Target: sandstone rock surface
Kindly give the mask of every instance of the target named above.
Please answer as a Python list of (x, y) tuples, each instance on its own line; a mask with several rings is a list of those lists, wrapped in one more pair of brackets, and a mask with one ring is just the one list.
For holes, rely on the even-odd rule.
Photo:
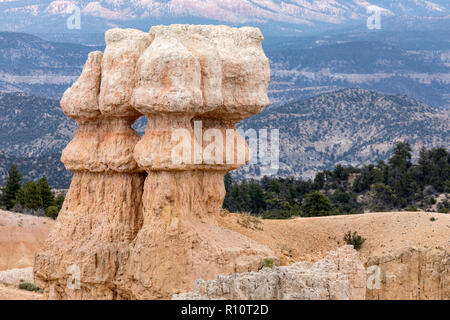
[[(367, 290), (367, 299), (374, 300), (394, 300), (398, 299), (419, 300), (450, 300), (450, 252), (442, 246), (432, 248), (414, 247), (406, 248), (397, 253), (380, 256), (368, 257), (366, 264), (368, 267), (368, 277), (370, 277)], [(378, 275), (379, 283), (375, 282)]]
[[(193, 282), (202, 274), (207, 278), (212, 278), (219, 273), (229, 273), (254, 270), (258, 268), (265, 257), (275, 257), (272, 251), (236, 233), (220, 228), (216, 221), (225, 196), (223, 177), (225, 172), (242, 166), (249, 153), (245, 142), (239, 147), (237, 143), (230, 148), (226, 139), (227, 130), (235, 131), (235, 123), (260, 111), (268, 104), (267, 88), (270, 77), (268, 61), (261, 48), (262, 36), (258, 29), (250, 28), (235, 29), (223, 26), (193, 26), (175, 25), (153, 27), (150, 31), (152, 42), (139, 59), (136, 70), (137, 78), (132, 100), (136, 109), (148, 117), (148, 125), (144, 136), (135, 147), (134, 156), (139, 166), (147, 171), (142, 201), (144, 222), (134, 242), (134, 249), (130, 257), (128, 273), (132, 279), (132, 291), (137, 298), (166, 298), (193, 286)], [(228, 161), (224, 151), (227, 147), (235, 153), (245, 153), (243, 162)], [(174, 153), (181, 141), (173, 137), (181, 138), (182, 149), (181, 155)], [(248, 88), (247, 82), (259, 84)], [(210, 143), (214, 149), (207, 154)], [(202, 126), (200, 130), (196, 130), (196, 125)]]
[[(257, 270), (266, 257), (276, 258), (272, 250), (248, 238), (218, 225), (217, 220), (225, 194), (223, 179), (225, 172), (242, 166), (248, 158), (248, 148), (243, 138), (236, 134), (235, 123), (258, 112), (268, 106), (267, 89), (270, 77), (269, 62), (261, 48), (262, 34), (255, 28), (233, 28), (222, 26), (195, 26), (173, 25), (153, 27), (149, 33), (128, 29), (113, 29), (106, 32), (106, 52), (94, 52), (90, 54), (80, 77), (74, 85), (66, 91), (61, 101), (62, 110), (79, 124), (73, 139), (63, 151), (62, 160), (67, 169), (75, 173), (62, 210), (42, 252), (36, 255), (34, 271), (37, 284), (43, 288), (45, 296), (52, 299), (144, 299), (167, 298), (176, 293), (192, 290), (195, 278), (212, 279), (217, 273), (231, 273)], [(130, 126), (141, 115), (147, 116), (148, 124), (144, 137), (140, 137)], [(235, 134), (231, 140), (225, 139), (230, 131)], [(74, 276), (79, 286), (73, 287)]]
[(258, 272), (235, 274), (229, 276), (219, 275), (213, 280), (206, 281), (198, 279), (195, 284), (195, 291), (174, 295), (172, 299), (179, 300), (239, 299), (248, 300), (365, 300), (366, 272), (357, 252), (350, 246), (344, 246), (332, 252), (323, 259), (315, 263), (305, 262), (299, 262), (288, 266), (265, 268)]
[(289, 265), (297, 261), (307, 261), (314, 262), (321, 259), (344, 244), (343, 236), (348, 230), (356, 231), (366, 239), (359, 253), (367, 272), (366, 299), (372, 300), (397, 299), (439, 299), (450, 300), (449, 284), (450, 280), (450, 215), (445, 214), (422, 212), (381, 212), (355, 215), (305, 218), (286, 220), (261, 220), (257, 227), (241, 222), (245, 218), (241, 215), (229, 214), (220, 218), (220, 224), (271, 248), (280, 260), (281, 265)]

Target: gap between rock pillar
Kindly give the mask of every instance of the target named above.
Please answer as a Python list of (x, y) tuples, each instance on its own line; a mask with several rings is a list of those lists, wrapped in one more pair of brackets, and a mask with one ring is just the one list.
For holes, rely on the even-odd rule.
[(137, 60), (142, 52), (151, 42), (148, 34), (140, 31), (113, 29), (106, 33), (106, 46), (105, 53), (97, 52), (90, 53), (79, 79), (65, 93), (61, 101), (61, 106), (65, 114), (74, 119), (78, 123), (78, 128), (73, 139), (63, 151), (62, 160), (68, 170), (73, 171), (74, 175), (61, 212), (41, 252), (36, 255), (34, 271), (37, 284), (44, 289), (45, 297), (52, 299), (120, 299), (129, 298), (133, 296), (121, 282), (130, 253), (130, 244), (135, 238), (142, 225), (142, 205), (141, 201), (145, 174), (138, 166), (133, 157), (133, 150), (140, 137), (130, 126), (141, 115), (129, 104), (134, 85), (134, 73)]
[(139, 166), (147, 172), (142, 199), (143, 209), (143, 225), (136, 238), (126, 272), (133, 297), (141, 299), (170, 298), (172, 294), (192, 290), (196, 279), (213, 279), (216, 275), (256, 270), (261, 266), (263, 259), (275, 256), (271, 250), (235, 232), (219, 227), (216, 218), (221, 209), (225, 194), (223, 178), (226, 172), (241, 167), (248, 159), (248, 148), (243, 138), (237, 134), (234, 139), (227, 139), (227, 135), (236, 134), (235, 127), (237, 122), (261, 111), (268, 105), (267, 90), (270, 77), (269, 63), (261, 47), (262, 35), (257, 28), (233, 28), (222, 26), (201, 26), (174, 25), (153, 27), (150, 31), (152, 42), (142, 54), (137, 63), (136, 72), (136, 84), (132, 98), (134, 108), (147, 116), (148, 122), (144, 137), (137, 144), (134, 151), (134, 157)]

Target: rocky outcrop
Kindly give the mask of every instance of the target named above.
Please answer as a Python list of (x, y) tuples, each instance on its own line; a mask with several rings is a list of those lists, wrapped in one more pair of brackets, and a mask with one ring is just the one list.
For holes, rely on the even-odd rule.
[(369, 257), (366, 263), (368, 280), (367, 281), (367, 299), (372, 300), (392, 300), (396, 299), (421, 300), (450, 300), (450, 252), (443, 247), (428, 248), (418, 247), (409, 247), (398, 253), (387, 255)]
[(354, 215), (302, 218), (287, 220), (259, 220), (256, 227), (242, 223), (243, 216), (239, 214), (229, 214), (221, 216), (221, 225), (243, 234), (273, 249), (279, 258), (281, 265), (290, 265), (298, 261), (307, 261), (314, 262), (320, 260), (330, 252), (336, 250), (342, 243), (343, 235), (350, 230), (355, 230), (366, 239), (362, 247), (358, 252), (367, 271), (366, 296), (367, 300), (386, 299), (450, 299), (450, 241), (448, 235), (448, 229), (450, 225), (450, 216), (446, 214), (423, 212), (379, 212)]
[[(107, 32), (105, 53), (93, 52), (89, 56), (80, 78), (62, 97), (61, 106), (65, 113), (79, 124), (75, 136), (63, 152), (62, 160), (67, 169), (75, 173), (62, 210), (42, 252), (36, 255), (34, 271), (37, 284), (44, 289), (45, 296), (52, 299), (143, 299), (166, 298), (176, 293), (192, 290), (194, 280), (199, 278), (212, 279), (215, 275), (257, 270), (265, 257), (275, 258), (271, 249), (235, 232), (220, 227), (216, 221), (225, 195), (223, 177), (226, 172), (240, 167), (248, 160), (249, 154), (245, 140), (234, 130), (237, 122), (259, 112), (268, 105), (267, 88), (270, 77), (269, 63), (261, 48), (262, 34), (255, 28), (236, 29), (223, 26), (196, 26), (174, 25), (153, 27), (148, 33), (127, 29), (114, 29)], [(148, 126), (143, 138), (130, 127), (141, 114), (148, 117)]]
[(0, 284), (17, 287), (20, 283), (33, 283), (34, 281), (33, 272), (33, 268), (31, 267), (27, 267), (29, 268), (23, 268), (4, 270), (6, 271), (0, 271)]
[(171, 299), (178, 300), (238, 299), (251, 300), (360, 300), (365, 299), (366, 272), (357, 252), (350, 246), (344, 246), (335, 251), (329, 253), (327, 257), (315, 263), (301, 262), (288, 266), (269, 268), (265, 268), (258, 272), (235, 274), (228, 276), (220, 275), (211, 281), (197, 280), (195, 284), (195, 291), (174, 295)]

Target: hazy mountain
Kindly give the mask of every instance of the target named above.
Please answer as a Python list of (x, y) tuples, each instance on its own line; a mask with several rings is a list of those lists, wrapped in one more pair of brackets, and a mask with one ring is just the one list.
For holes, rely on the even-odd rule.
[[(320, 95), (310, 99), (282, 106), (271, 106), (261, 113), (241, 123), (242, 128), (267, 129), (275, 128), (280, 130), (280, 147), (281, 175), (311, 176), (315, 171), (333, 167), (338, 163), (358, 165), (388, 158), (394, 140), (409, 140), (415, 150), (425, 144), (428, 148), (439, 146), (450, 147), (450, 134), (449, 129), (450, 111), (431, 107), (404, 96), (391, 96), (360, 89), (347, 89)], [(59, 161), (61, 150), (71, 139), (76, 127), (75, 123), (63, 114), (56, 101), (15, 93), (0, 96), (0, 183), (5, 176), (7, 169), (11, 163), (16, 162), (29, 179), (35, 179), (45, 175), (56, 186), (68, 186), (70, 176)], [(237, 176), (258, 176), (258, 169), (246, 167), (236, 172)], [(136, 125), (141, 134), (145, 123), (142, 118)]]
[[(399, 140), (409, 141), (416, 153), (423, 144), (428, 148), (440, 146), (450, 148), (450, 111), (431, 107), (405, 96), (385, 95), (361, 89), (346, 89), (324, 94), (305, 100), (281, 106), (272, 106), (242, 123), (242, 129), (255, 128), (280, 129), (280, 175), (287, 175), (309, 177), (320, 170), (333, 168), (337, 163), (356, 165), (375, 162), (380, 159), (385, 160), (389, 157), (394, 141)], [(258, 168), (247, 166), (235, 174), (239, 176), (253, 177), (259, 175)]]
[[(272, 104), (280, 104), (297, 100), (310, 92), (316, 94), (338, 88), (358, 87), (390, 94), (404, 94), (436, 107), (450, 108), (450, 41), (442, 41), (441, 49), (407, 49), (409, 42), (402, 45), (372, 41), (355, 40), (335, 41), (316, 40), (326, 42), (315, 47), (297, 49), (293, 44), (281, 49), (267, 49), (266, 53), (270, 59), (272, 76), (270, 88), (271, 100)], [(433, 47), (434, 42), (428, 44)], [(448, 33), (446, 38), (450, 40)]]
[[(396, 25), (402, 28), (408, 27), (408, 21), (413, 29), (418, 24), (431, 25), (436, 18), (448, 17), (450, 13), (450, 3), (446, 0), (399, 0), (395, 1), (385, 0), (316, 0), (312, 1), (296, 0), (142, 0), (100, 0), (96, 1), (76, 0), (8, 0), (0, 2), (0, 30), (51, 33), (67, 33), (66, 20), (72, 14), (73, 6), (77, 6), (81, 14), (81, 32), (87, 33), (104, 32), (105, 29), (115, 25), (148, 29), (152, 25), (174, 23), (224, 23), (236, 25), (250, 24), (259, 26), (267, 33), (276, 34), (283, 33), (287, 34), (304, 33), (335, 29), (336, 27), (365, 24), (368, 14), (367, 10), (368, 6), (377, 6), (382, 13), (383, 19), (401, 17)], [(406, 16), (406, 23), (403, 21)]]
[[(271, 62), (272, 77), (269, 89), (269, 95), (272, 104), (279, 105), (347, 87), (359, 87), (386, 93), (407, 95), (436, 107), (450, 107), (450, 97), (448, 90), (450, 82), (450, 35), (446, 32), (404, 34), (402, 42), (398, 45), (399, 37), (385, 31), (383, 36), (368, 32), (353, 32), (332, 36), (276, 39), (269, 37), (264, 43), (265, 51)], [(104, 48), (64, 43), (49, 42), (28, 34), (2, 32), (0, 36), (0, 92), (26, 92), (36, 96), (59, 100), (64, 92), (75, 80), (80, 73), (88, 52)], [(422, 44), (422, 48), (418, 49), (414, 47), (418, 42)], [(368, 36), (371, 40), (363, 40)], [(378, 41), (386, 38), (386, 42)]]
[(35, 95), (54, 98), (59, 100), (66, 88), (70, 86), (78, 77), (86, 60), (88, 53), (98, 48), (74, 44), (49, 42), (29, 34), (20, 33), (0, 32), (0, 91), (9, 92), (23, 91), (31, 93)]

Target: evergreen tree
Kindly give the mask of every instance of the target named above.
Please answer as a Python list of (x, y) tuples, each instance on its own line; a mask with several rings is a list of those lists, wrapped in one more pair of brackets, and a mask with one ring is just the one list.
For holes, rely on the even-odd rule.
[(42, 205), (44, 209), (46, 209), (51, 206), (55, 206), (56, 204), (54, 195), (46, 179), (44, 178), (40, 178), (36, 183), (36, 185), (40, 194), (42, 201)]
[(58, 194), (55, 200), (56, 205), (58, 209), (58, 211), (60, 211), (63, 205), (65, 199), (65, 195), (61, 193), (59, 194)]
[(379, 160), (376, 166), (374, 176), (374, 182), (376, 183), (378, 182), (386, 184), (388, 183), (389, 167), (383, 160)]
[(56, 219), (59, 213), (59, 211), (57, 207), (55, 206), (49, 206), (49, 207), (45, 209), (45, 215), (50, 218), (55, 219)]
[(374, 177), (374, 171), (373, 173), (374, 166), (372, 165), (366, 165), (360, 170), (360, 174), (359, 175), (355, 180), (354, 184), (353, 185), (353, 189), (357, 192), (363, 192), (370, 189), (370, 185), (373, 183)]
[(332, 176), (333, 174), (333, 178), (340, 180), (345, 181), (348, 179), (349, 173), (349, 169), (344, 167), (340, 164), (338, 164), (333, 171)]
[(390, 187), (382, 183), (377, 183), (372, 186), (372, 188), (373, 198), (377, 206), (382, 208), (389, 207), (394, 207), (396, 202), (396, 197), (394, 193)]
[(239, 192), (238, 197), (237, 199), (239, 208), (239, 212), (251, 212), (251, 202), (249, 194), (249, 185), (248, 183), (245, 179), (241, 184), (239, 188)]
[(430, 157), (429, 159), (429, 154), (428, 150), (424, 147), (422, 147), (419, 153), (419, 157), (418, 164), (420, 175), (416, 177), (421, 182), (421, 186), (425, 186), (429, 184), (430, 180), (430, 175), (432, 171), (432, 163)]
[(23, 206), (28, 209), (35, 210), (42, 208), (43, 204), (41, 196), (37, 186), (34, 182), (28, 181), (21, 188), (18, 193), (17, 197), (17, 201)]
[(430, 184), (439, 192), (446, 192), (450, 191), (449, 187), (450, 175), (450, 153), (446, 149), (442, 148), (437, 148), (429, 151), (430, 157), (432, 163), (430, 173)]
[(13, 164), (8, 171), (8, 176), (6, 184), (4, 188), (0, 199), (1, 201), (1, 205), (5, 207), (8, 211), (15, 205), (17, 194), (21, 187), (21, 176), (19, 172), (16, 164)]
[[(326, 170), (317, 173), (314, 180), (297, 180), (291, 177), (281, 177), (275, 178), (265, 177), (259, 181), (253, 180), (233, 183), (230, 176), (225, 176), (225, 185), (227, 193), (224, 207), (228, 206), (229, 210), (233, 212), (248, 212), (272, 219), (283, 219), (298, 215), (300, 210), (307, 216), (335, 214), (350, 214), (368, 210), (376, 211), (388, 209), (400, 209), (407, 206), (417, 206), (423, 209), (431, 209), (430, 205), (436, 204), (434, 198), (439, 193), (450, 191), (450, 154), (445, 148), (439, 148), (428, 150), (422, 147), (418, 164), (411, 163), (411, 148), (408, 143), (396, 142), (394, 151), (388, 163), (381, 160), (374, 164), (365, 165), (361, 168), (347, 167), (337, 165), (332, 171)], [(350, 174), (355, 174), (353, 179), (349, 180)], [(443, 211), (448, 207), (441, 206)]]
[(323, 188), (325, 183), (325, 174), (324, 172), (320, 172), (316, 174), (314, 181), (314, 188), (317, 190), (319, 190)]
[(231, 190), (233, 186), (233, 183), (231, 175), (229, 172), (227, 172), (224, 177), (224, 184), (226, 193), (223, 205), (223, 208), (229, 210), (227, 211), (231, 211), (231, 199), (232, 201), (231, 194)]
[(321, 216), (326, 216), (331, 214), (332, 208), (332, 204), (330, 200), (326, 196), (319, 192), (313, 192), (306, 195), (304, 202), (301, 208), (302, 212), (302, 216), (306, 217)]
[(409, 197), (413, 193), (412, 182), (408, 170), (411, 166), (411, 153), (412, 151), (409, 143), (400, 142), (396, 142), (394, 148), (393, 154), (389, 161), (389, 172), (388, 183), (396, 195), (398, 201), (398, 205), (405, 206)]
[(264, 211), (265, 207), (264, 192), (262, 188), (258, 183), (253, 180), (252, 179), (249, 185), (249, 195), (251, 203), (251, 212), (254, 214), (259, 214), (263, 209)]

